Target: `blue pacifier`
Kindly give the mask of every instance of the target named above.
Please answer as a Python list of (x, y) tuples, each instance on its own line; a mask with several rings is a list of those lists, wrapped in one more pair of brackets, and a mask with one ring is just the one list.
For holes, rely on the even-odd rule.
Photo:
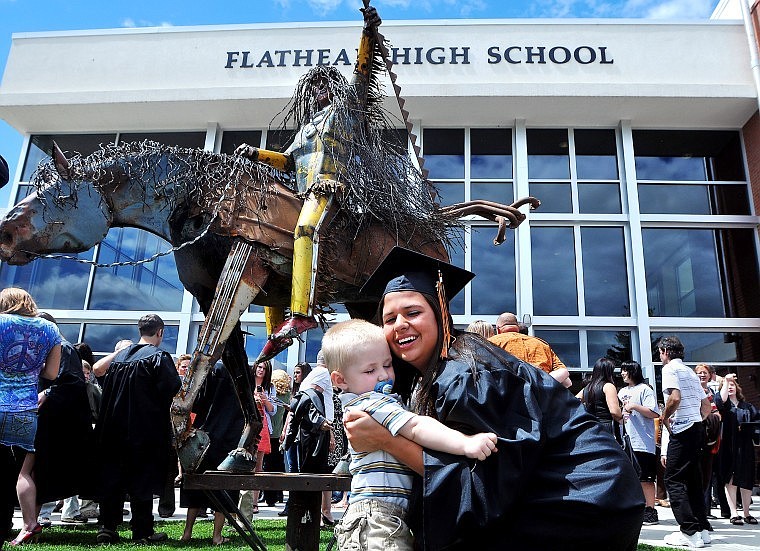
[(378, 382), (374, 387), (374, 391), (383, 394), (387, 395), (392, 394), (393, 384), (394, 381), (391, 379), (386, 380)]

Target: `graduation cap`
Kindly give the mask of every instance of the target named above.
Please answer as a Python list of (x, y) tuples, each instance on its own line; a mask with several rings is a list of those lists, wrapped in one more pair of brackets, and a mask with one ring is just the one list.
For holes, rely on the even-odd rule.
[(361, 294), (367, 297), (380, 300), (389, 293), (403, 291), (414, 291), (430, 297), (438, 301), (442, 316), (444, 339), (441, 357), (446, 358), (451, 335), (450, 318), (448, 311), (448, 301), (455, 296), (475, 277), (474, 273), (446, 262), (411, 250), (396, 246), (389, 253), (361, 289)]

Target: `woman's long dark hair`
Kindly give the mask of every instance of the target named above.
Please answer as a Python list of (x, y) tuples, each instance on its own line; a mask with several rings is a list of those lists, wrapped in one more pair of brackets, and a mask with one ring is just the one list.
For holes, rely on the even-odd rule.
[(258, 365), (263, 365), (265, 369), (265, 373), (262, 382), (262, 388), (265, 392), (269, 393), (272, 385), (271, 381), (272, 371), (272, 365), (271, 361), (267, 360), (258, 364), (253, 364), (252, 369), (252, 374), (254, 385), (255, 385), (256, 376), (256, 372)]
[(584, 403), (591, 404), (595, 402), (597, 394), (603, 395), (603, 386), (607, 383), (612, 383), (614, 386), (614, 378), (613, 378), (615, 366), (614, 362), (608, 358), (604, 357), (597, 360), (593, 368), (591, 378), (586, 388)]
[(301, 383), (311, 371), (312, 369), (311, 365), (307, 362), (296, 363), (295, 368), (301, 368), (301, 382), (296, 382), (294, 377), (293, 384), (293, 389), (292, 391), (294, 396), (300, 389)]
[[(413, 366), (400, 358), (393, 356), (393, 361), (396, 378), (394, 390), (400, 394), (406, 403), (410, 403), (411, 393), (417, 383), (419, 385), (411, 402), (411, 409), (421, 415), (429, 416), (438, 419), (435, 405), (437, 397), (433, 391), (433, 384), (446, 364), (446, 360), (440, 359), (443, 342), (443, 320), (441, 310), (437, 300), (425, 294), (420, 293), (432, 309), (436, 318), (438, 330), (437, 343), (432, 357), (421, 373)], [(449, 357), (455, 355), (469, 365), (475, 377), (476, 369), (472, 350), (481, 340), (474, 334), (452, 329), (452, 341), (449, 347)], [(377, 318), (382, 327), (382, 313), (383, 301), (380, 302)], [(449, 314), (448, 322), (453, 329), (453, 322)]]

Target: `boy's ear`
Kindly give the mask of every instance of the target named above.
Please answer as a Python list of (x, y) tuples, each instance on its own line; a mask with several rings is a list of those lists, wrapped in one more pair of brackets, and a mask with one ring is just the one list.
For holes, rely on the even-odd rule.
[(342, 390), (347, 390), (347, 383), (346, 383), (342, 373), (336, 370), (332, 371), (330, 375), (333, 386), (336, 386)]

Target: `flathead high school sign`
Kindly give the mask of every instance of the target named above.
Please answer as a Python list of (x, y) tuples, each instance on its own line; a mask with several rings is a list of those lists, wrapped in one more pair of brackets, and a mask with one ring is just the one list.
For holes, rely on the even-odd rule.
[[(556, 46), (492, 46), (483, 52), (472, 52), (470, 47), (411, 47), (391, 49), (391, 58), (394, 64), (403, 65), (445, 65), (470, 64), (474, 56), (484, 56), (488, 64), (553, 64), (557, 65), (572, 64), (586, 65), (595, 64), (605, 65), (615, 63), (606, 46)], [(350, 53), (345, 49), (335, 50), (329, 48), (317, 49), (269, 50), (260, 51), (252, 50), (227, 51), (225, 69), (243, 69), (289, 67), (308, 67), (318, 65), (352, 65), (356, 57), (355, 50)]]

